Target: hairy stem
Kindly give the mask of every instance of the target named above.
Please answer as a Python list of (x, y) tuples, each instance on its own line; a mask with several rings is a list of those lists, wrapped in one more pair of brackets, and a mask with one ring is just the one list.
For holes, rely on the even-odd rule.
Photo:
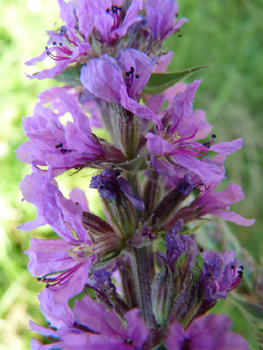
[(154, 328), (154, 319), (152, 310), (151, 293), (151, 284), (153, 279), (154, 273), (154, 264), (152, 246), (147, 247), (139, 248), (140, 249), (134, 248), (132, 252), (132, 269), (134, 277), (136, 289), (136, 293), (137, 303), (140, 308), (142, 312), (142, 315), (147, 324), (148, 328)]

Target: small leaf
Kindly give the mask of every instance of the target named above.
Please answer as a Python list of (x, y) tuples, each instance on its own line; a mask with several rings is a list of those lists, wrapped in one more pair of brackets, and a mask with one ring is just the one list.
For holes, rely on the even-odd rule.
[(158, 94), (163, 92), (168, 88), (174, 85), (174, 84), (191, 75), (197, 71), (203, 68), (207, 68), (210, 66), (199, 66), (201, 67), (197, 67), (191, 68), (181, 71), (169, 73), (152, 73), (148, 82), (143, 91), (144, 93), (151, 94)]
[(80, 81), (80, 74), (82, 66), (83, 65), (78, 65), (76, 66), (67, 68), (63, 73), (57, 75), (54, 79), (67, 85), (68, 86), (80, 86), (82, 85)]
[(112, 165), (113, 170), (115, 168), (128, 171), (135, 172), (136, 172), (147, 169), (148, 167), (148, 166), (144, 158), (140, 156), (137, 156), (136, 158), (126, 162)]

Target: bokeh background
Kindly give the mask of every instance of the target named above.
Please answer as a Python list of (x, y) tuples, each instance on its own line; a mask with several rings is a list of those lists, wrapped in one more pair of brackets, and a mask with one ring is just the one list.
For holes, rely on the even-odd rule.
[[(256, 224), (249, 228), (232, 225), (228, 226), (258, 263), (262, 264), (263, 246), (262, 232), (263, 214), (263, 156), (262, 152), (263, 108), (263, 0), (230, 0), (212, 1), (180, 0), (179, 5), (179, 16), (188, 18), (189, 22), (182, 27), (182, 37), (172, 36), (166, 43), (167, 47), (175, 52), (170, 69), (177, 70), (207, 64), (211, 67), (190, 78), (187, 83), (202, 77), (203, 81), (196, 95), (194, 108), (206, 109), (208, 121), (215, 126), (214, 133), (218, 135), (217, 141), (226, 141), (241, 137), (244, 139), (244, 148), (228, 158), (226, 162), (227, 175), (226, 186), (230, 181), (242, 185), (247, 199), (231, 208), (247, 218), (257, 218)], [(41, 52), (46, 44), (45, 30), (52, 29), (59, 24), (59, 12), (56, 0), (0, 0), (0, 113), (1, 117), (0, 138), (0, 218), (1, 222), (0, 233), (0, 350), (29, 349), (30, 334), (27, 326), (29, 319), (43, 323), (36, 296), (43, 286), (30, 276), (26, 268), (28, 257), (22, 253), (28, 248), (31, 236), (49, 237), (53, 235), (47, 227), (33, 233), (16, 230), (16, 225), (35, 217), (35, 210), (31, 205), (21, 202), (22, 197), (19, 191), (18, 184), (24, 176), (30, 172), (30, 167), (19, 162), (15, 157), (14, 151), (25, 139), (21, 127), (21, 116), (31, 115), (39, 91), (54, 85), (55, 81), (39, 81), (26, 79), (24, 72), (35, 72), (22, 64), (27, 60)], [(243, 317), (231, 304), (226, 302), (221, 309), (230, 313), (234, 319), (234, 328), (246, 335), (253, 343), (249, 327)], [(67, 177), (65, 189), (77, 181), (88, 188), (87, 172), (79, 178)], [(90, 196), (91, 209), (98, 211), (92, 201)]]

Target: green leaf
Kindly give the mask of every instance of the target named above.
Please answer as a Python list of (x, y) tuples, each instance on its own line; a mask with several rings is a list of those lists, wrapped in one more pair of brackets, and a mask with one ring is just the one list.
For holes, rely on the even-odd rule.
[(137, 173), (139, 171), (144, 170), (148, 168), (148, 166), (144, 158), (140, 156), (135, 157), (137, 158), (131, 160), (124, 163), (116, 164), (112, 165), (113, 170), (115, 168), (128, 171), (135, 172)]
[(67, 85), (68, 86), (80, 86), (82, 85), (80, 81), (80, 75), (81, 69), (83, 65), (78, 65), (76, 66), (67, 68), (63, 73), (57, 75), (54, 79)]
[(169, 73), (152, 73), (148, 82), (143, 91), (144, 93), (151, 94), (158, 94), (163, 92), (168, 88), (174, 85), (174, 84), (191, 75), (197, 71), (204, 68), (208, 68), (208, 66), (199, 66), (201, 67), (197, 67), (191, 68), (181, 71)]

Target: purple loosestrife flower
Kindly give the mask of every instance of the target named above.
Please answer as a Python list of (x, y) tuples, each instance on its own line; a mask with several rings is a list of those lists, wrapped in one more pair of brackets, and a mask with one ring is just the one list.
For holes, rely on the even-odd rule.
[(29, 271), (35, 276), (40, 276), (40, 280), (48, 283), (53, 290), (61, 289), (58, 294), (61, 302), (65, 301), (82, 291), (87, 279), (90, 266), (95, 258), (89, 236), (82, 224), (83, 209), (79, 203), (83, 203), (83, 195), (77, 195), (76, 190), (73, 194), (74, 198), (79, 198), (79, 202), (76, 205), (71, 199), (67, 200), (58, 189), (56, 185), (51, 183), (46, 183), (44, 176), (40, 173), (33, 173), (27, 176), (19, 185), (25, 200), (35, 205), (37, 209), (37, 218), (33, 221), (22, 224), (18, 228), (25, 231), (31, 230), (43, 225), (48, 224), (63, 239), (47, 240), (37, 239), (33, 238), (30, 247), (26, 252), (30, 258), (28, 266)]
[(174, 21), (177, 16), (178, 8), (178, 3), (174, 0), (147, 0), (145, 4), (147, 15), (147, 26), (151, 29), (152, 37), (153, 42), (157, 39), (161, 41), (165, 39), (174, 33), (178, 32), (183, 23), (189, 21), (184, 18)]
[(243, 200), (245, 196), (242, 190), (241, 186), (231, 183), (223, 192), (213, 191), (213, 190), (217, 184), (214, 184), (202, 192), (200, 194), (190, 207), (194, 210), (198, 209), (198, 217), (202, 217), (207, 214), (224, 219), (225, 220), (233, 222), (239, 225), (248, 226), (255, 224), (255, 219), (246, 219), (241, 216), (233, 211), (229, 211), (229, 205), (233, 204)]
[(122, 7), (123, 0), (112, 0), (94, 1), (90, 0), (86, 1), (81, 0), (79, 2), (84, 13), (87, 13), (87, 17), (91, 18), (97, 31), (99, 32), (99, 35), (95, 35), (97, 39), (106, 44), (110, 46), (115, 45), (119, 39), (125, 36), (128, 28), (135, 22), (141, 21), (141, 17), (138, 16), (138, 12), (142, 9), (143, 0), (132, 0), (131, 3), (122, 21)]
[(83, 208), (87, 209), (87, 204), (83, 193), (79, 190), (75, 189), (71, 194), (74, 199), (79, 201), (74, 203), (71, 199), (67, 200), (53, 183), (48, 183), (41, 173), (33, 173), (21, 182), (20, 187), (25, 199), (36, 206), (37, 210), (37, 218), (33, 221), (23, 224), (18, 227), (22, 230), (31, 230), (35, 228), (46, 224), (50, 225), (53, 229), (62, 239), (48, 240), (32, 239), (31, 246), (26, 252), (30, 258), (28, 266), (30, 272), (48, 285), (49, 290), (56, 291), (55, 295), (57, 303), (66, 303), (72, 297), (81, 292), (87, 281), (90, 267), (97, 256), (98, 260), (107, 253), (120, 250), (120, 239), (115, 233), (111, 227), (107, 224), (103, 245), (103, 237), (93, 238), (91, 234), (88, 234), (83, 225)]
[[(96, 137), (92, 134), (88, 117), (81, 109), (75, 96), (70, 95), (65, 88), (54, 87), (39, 94), (40, 101), (35, 107), (33, 117), (23, 118), (23, 128), (29, 140), (21, 145), (17, 150), (18, 158), (20, 161), (34, 165), (47, 165), (61, 173), (69, 169), (85, 166), (86, 162), (98, 160), (104, 158), (105, 154), (104, 150)], [(61, 123), (59, 118), (66, 113), (70, 113), (74, 122), (68, 121), (65, 127)], [(43, 106), (48, 103), (51, 104), (49, 108)], [(59, 110), (57, 114), (53, 109)]]
[(114, 170), (104, 169), (102, 173), (92, 178), (90, 184), (89, 188), (97, 188), (102, 198), (111, 199), (120, 198), (122, 193), (130, 200), (135, 208), (142, 211), (145, 209), (143, 201), (140, 196), (134, 194), (132, 190), (131, 185), (123, 178), (118, 176), (123, 172), (120, 170)]
[(57, 339), (48, 345), (43, 345), (34, 339), (30, 342), (33, 350), (43, 349), (52, 349), (59, 348), (63, 350), (71, 350), (76, 349), (76, 343), (79, 350), (91, 349), (114, 350), (141, 350), (149, 335), (149, 331), (140, 315), (139, 309), (135, 308), (126, 312), (125, 317), (126, 327), (113, 312), (107, 310), (103, 304), (93, 301), (90, 297), (86, 296), (80, 300), (76, 300), (73, 311), (66, 305), (54, 305), (55, 309), (51, 308), (52, 301), (47, 294), (41, 298), (41, 308), (45, 314), (50, 324), (48, 329), (37, 325), (30, 321), (31, 331), (40, 333), (47, 337), (51, 337)]
[(186, 330), (184, 330), (179, 323), (175, 322), (171, 325), (167, 335), (164, 341), (164, 343), (168, 350), (247, 350), (249, 349), (247, 341), (239, 335), (231, 331), (230, 330), (232, 323), (230, 319), (225, 315), (219, 315), (211, 314), (206, 316), (200, 317), (194, 320)]
[(202, 254), (203, 258), (203, 266), (200, 278), (201, 287), (205, 289), (205, 293), (204, 300), (213, 302), (216, 299), (222, 298), (226, 299), (228, 293), (239, 285), (241, 281), (243, 273), (243, 266), (239, 265), (238, 260), (234, 258), (236, 251), (228, 251), (224, 253), (220, 253), (214, 250), (208, 251), (205, 250)]
[(175, 265), (179, 257), (186, 253), (188, 257), (186, 262), (187, 268), (190, 272), (192, 270), (196, 262), (196, 257), (199, 252), (197, 246), (195, 242), (189, 235), (183, 234), (179, 234), (178, 231), (182, 229), (184, 225), (183, 220), (178, 220), (176, 224), (169, 230), (165, 236), (166, 250), (167, 248), (166, 255), (158, 251), (158, 255), (164, 260), (166, 264), (172, 267)]
[[(211, 185), (207, 187), (202, 185), (200, 187), (200, 193), (192, 203), (188, 206), (181, 208), (175, 215), (167, 225), (167, 227), (171, 227), (179, 218), (183, 218), (185, 222), (188, 222), (200, 218), (204, 217), (206, 215), (210, 215), (221, 218), (225, 220), (233, 222), (239, 225), (246, 226), (250, 226), (255, 223), (255, 219), (246, 219), (234, 212), (229, 210), (230, 205), (238, 202), (244, 200), (244, 194), (241, 187), (232, 183), (222, 192), (214, 191), (219, 183), (217, 181)], [(217, 155), (215, 160), (219, 162), (218, 165), (220, 165), (220, 159)], [(198, 177), (197, 179), (194, 181), (198, 181)]]
[[(161, 125), (161, 122), (153, 112), (148, 108), (138, 103), (142, 90), (147, 83), (151, 74), (152, 70), (158, 59), (150, 57), (139, 51), (132, 49), (128, 49), (124, 51), (120, 50), (117, 60), (105, 54), (99, 58), (95, 58), (89, 61), (86, 66), (82, 68), (80, 80), (85, 88), (97, 97), (98, 97), (108, 102), (123, 106), (127, 110), (133, 113), (140, 118), (156, 123), (160, 129)], [(124, 77), (123, 78), (122, 69), (124, 73)]]
[[(216, 135), (212, 135), (212, 141), (201, 144), (193, 140), (198, 131), (198, 124), (189, 122), (189, 118), (191, 118), (193, 110), (192, 106), (195, 93), (201, 81), (199, 80), (191, 84), (190, 83), (183, 93), (178, 93), (175, 97), (173, 107), (168, 111), (168, 115), (163, 119), (164, 129), (158, 136), (148, 132), (145, 136), (147, 139), (147, 148), (152, 154), (152, 164), (155, 165), (155, 156), (159, 157), (163, 155), (173, 157), (172, 163), (190, 170), (199, 176), (201, 181), (208, 186), (213, 182), (219, 181), (224, 177), (222, 172), (214, 162), (207, 162), (196, 158), (205, 156), (209, 150), (225, 155), (233, 153), (242, 147), (242, 138), (231, 142), (222, 142), (212, 146), (215, 136)], [(158, 173), (158, 166), (156, 169)]]
[[(48, 32), (50, 36), (48, 44), (53, 46), (49, 47), (46, 47), (45, 51), (38, 56), (27, 61), (25, 65), (34, 65), (48, 57), (52, 58), (57, 63), (52, 69), (46, 69), (38, 73), (26, 76), (31, 79), (35, 78), (39, 79), (52, 78), (61, 73), (72, 63), (82, 63), (87, 61), (91, 57), (88, 37), (93, 28), (94, 25), (91, 19), (87, 16), (83, 17), (81, 5), (77, 5), (77, 16), (75, 15), (75, 11), (73, 1), (67, 3), (62, 0), (58, 0), (60, 11), (60, 18), (67, 24), (61, 28), (60, 33), (52, 32)], [(81, 3), (84, 1), (78, 1)]]

